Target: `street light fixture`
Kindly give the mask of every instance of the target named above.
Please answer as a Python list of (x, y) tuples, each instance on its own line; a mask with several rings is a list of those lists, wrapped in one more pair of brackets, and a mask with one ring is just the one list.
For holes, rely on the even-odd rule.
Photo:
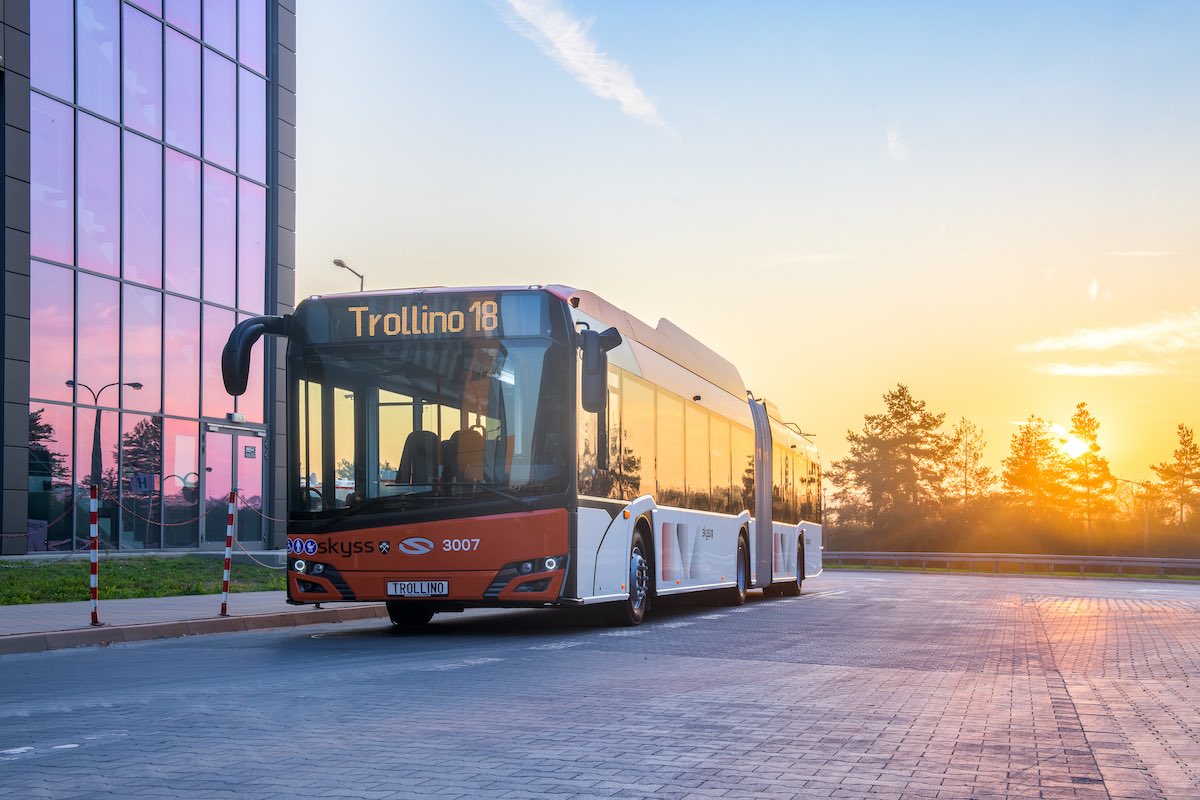
[(67, 380), (65, 384), (69, 387), (81, 387), (85, 389), (92, 395), (96, 409), (91, 462), (91, 482), (99, 486), (101, 478), (101, 416), (102, 410), (99, 403), (99, 398), (106, 389), (115, 386), (127, 386), (135, 390), (142, 390), (143, 384), (139, 382), (115, 382), (104, 385), (98, 391), (94, 391), (89, 385), (71, 380)]
[(364, 291), (365, 280), (363, 275), (350, 267), (341, 259), (334, 259), (332, 263), (337, 267), (348, 271), (358, 277), (360, 282), (360, 292)]

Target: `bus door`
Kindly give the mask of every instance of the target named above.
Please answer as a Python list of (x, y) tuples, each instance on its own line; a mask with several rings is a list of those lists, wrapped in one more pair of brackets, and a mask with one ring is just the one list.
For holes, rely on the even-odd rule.
[(238, 504), (236, 535), (238, 542), (261, 548), (265, 530), (262, 517), (265, 461), (264, 455), (265, 431), (210, 425), (205, 425), (201, 450), (201, 489), (204, 502), (200, 510), (206, 512), (201, 528), (201, 548), (220, 549), (224, 547), (227, 527), (227, 509), (230, 490), (236, 486), (239, 497)]
[(754, 571), (753, 587), (764, 587), (772, 584), (774, 539), (772, 511), (772, 438), (768, 416), (765, 406), (752, 398), (749, 402), (753, 419), (755, 435), (754, 464), (754, 480), (755, 526), (753, 567)]

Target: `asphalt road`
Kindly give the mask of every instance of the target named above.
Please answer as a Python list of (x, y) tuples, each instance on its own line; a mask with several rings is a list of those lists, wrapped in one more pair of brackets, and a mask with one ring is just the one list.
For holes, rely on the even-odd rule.
[(577, 612), (511, 611), (440, 615), (425, 632), (401, 637), (377, 621), (4, 656), (0, 668), (0, 797), (345, 798), (504, 797), (1200, 797), (1200, 587), (1195, 584), (837, 571), (809, 581), (800, 599), (752, 599), (736, 609), (695, 601), (662, 606), (640, 629), (611, 629)]

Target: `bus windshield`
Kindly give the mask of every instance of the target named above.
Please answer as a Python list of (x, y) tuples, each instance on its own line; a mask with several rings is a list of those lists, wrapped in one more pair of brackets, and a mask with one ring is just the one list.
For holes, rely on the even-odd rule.
[(315, 519), (354, 514), (461, 505), (480, 501), (513, 503), (515, 511), (537, 496), (565, 491), (567, 485), (569, 382), (573, 354), (565, 345), (540, 337), (427, 340), (378, 341), (320, 345), (294, 343), (289, 347), (290, 411), (294, 445), (291, 511)]

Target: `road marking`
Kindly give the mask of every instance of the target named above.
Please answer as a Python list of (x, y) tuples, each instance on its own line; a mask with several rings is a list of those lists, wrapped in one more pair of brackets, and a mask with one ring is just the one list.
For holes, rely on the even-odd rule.
[(29, 745), (24, 747), (19, 747), (0, 751), (0, 755), (19, 755), (24, 753), (33, 751), (35, 749)]
[(418, 667), (418, 671), (445, 671), (483, 665), (501, 661), (504, 659), (498, 658), (483, 657), (479, 658), (465, 659), (461, 661), (425, 667)]
[(711, 614), (707, 615), (702, 615), (701, 619), (711, 620), (716, 619), (720, 619), (724, 617), (724, 614)]
[(631, 629), (605, 632), (600, 634), (601, 636), (612, 637), (617, 637), (639, 635), (645, 632), (641, 629), (635, 629)]
[(61, 750), (77, 748), (81, 745), (70, 743), (72, 744), (65, 744), (53, 746), (51, 749), (54, 750)]
[(582, 642), (574, 641), (561, 641), (528, 647), (529, 650), (550, 651), (563, 650), (583, 644)]
[(695, 624), (694, 622), (690, 621), (677, 621), (679, 622), (666, 623), (661, 625), (660, 627), (667, 628), (679, 628), (689, 626)]

